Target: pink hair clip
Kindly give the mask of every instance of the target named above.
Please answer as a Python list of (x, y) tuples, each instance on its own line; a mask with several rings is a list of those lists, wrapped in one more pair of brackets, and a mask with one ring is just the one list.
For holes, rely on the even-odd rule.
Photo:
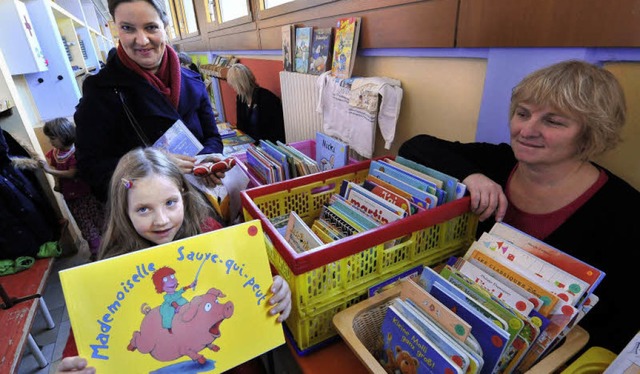
[(121, 180), (124, 186), (127, 190), (133, 187), (133, 184), (132, 180), (127, 180), (129, 179), (122, 178)]

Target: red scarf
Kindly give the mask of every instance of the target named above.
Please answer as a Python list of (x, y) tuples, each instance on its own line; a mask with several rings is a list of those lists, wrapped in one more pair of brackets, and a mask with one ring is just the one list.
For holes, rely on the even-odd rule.
[(128, 56), (120, 44), (117, 49), (117, 54), (119, 58), (125, 66), (144, 78), (170, 101), (177, 110), (180, 96), (181, 78), (180, 63), (177, 54), (170, 46), (166, 45), (164, 53), (159, 67), (155, 75), (149, 71), (142, 68)]

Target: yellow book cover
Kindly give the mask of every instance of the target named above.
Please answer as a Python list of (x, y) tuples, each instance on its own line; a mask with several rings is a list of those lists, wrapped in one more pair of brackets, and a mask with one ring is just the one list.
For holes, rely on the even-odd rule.
[(273, 282), (265, 246), (264, 236), (259, 220), (254, 220), (204, 234), (65, 270), (59, 273), (71, 324), (80, 356), (85, 357), (98, 372), (161, 373), (219, 373), (234, 367), (284, 343), (283, 327), (268, 313), (271, 294), (269, 289)]

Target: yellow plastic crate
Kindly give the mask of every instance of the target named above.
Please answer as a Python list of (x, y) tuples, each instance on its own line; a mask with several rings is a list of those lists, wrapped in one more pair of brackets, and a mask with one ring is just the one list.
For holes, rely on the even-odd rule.
[[(413, 215), (392, 223), (330, 243), (301, 254), (296, 253), (268, 220), (294, 211), (309, 225), (318, 217), (322, 206), (327, 202), (332, 194), (339, 192), (342, 181), (347, 180), (362, 183), (368, 174), (370, 160), (345, 167), (243, 191), (241, 195), (245, 220), (260, 219), (266, 236), (267, 250), (270, 261), (279, 274), (289, 283), (292, 293), (292, 316), (286, 321), (299, 350), (303, 351), (337, 334), (331, 323), (333, 314), (365, 298), (369, 288), (393, 276), (420, 264), (431, 265), (441, 262), (451, 256), (463, 253), (474, 239), (477, 225), (476, 215), (470, 214), (468, 197)], [(384, 244), (393, 241), (395, 245)]]

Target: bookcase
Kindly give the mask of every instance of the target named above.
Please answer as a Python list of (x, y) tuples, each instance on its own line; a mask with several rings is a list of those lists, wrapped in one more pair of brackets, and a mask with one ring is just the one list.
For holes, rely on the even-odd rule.
[[(76, 106), (81, 96), (81, 86), (84, 76), (97, 72), (100, 67), (100, 62), (106, 61), (107, 51), (114, 45), (110, 35), (102, 25), (108, 24), (95, 9), (93, 3), (89, 0), (10, 0), (2, 2), (3, 10), (0, 14), (0, 24), (20, 25), (19, 11), (26, 9), (30, 26), (25, 26), (27, 34), (31, 36), (35, 35), (35, 47), (22, 53), (12, 56), (9, 65), (11, 75), (22, 75), (27, 84), (26, 88), (36, 107), (39, 117), (36, 126), (40, 123), (56, 117), (69, 117), (73, 115)], [(0, 43), (3, 51), (12, 51), (24, 49), (24, 38), (2, 37)], [(26, 69), (21, 68), (40, 58), (44, 59), (44, 64)]]

